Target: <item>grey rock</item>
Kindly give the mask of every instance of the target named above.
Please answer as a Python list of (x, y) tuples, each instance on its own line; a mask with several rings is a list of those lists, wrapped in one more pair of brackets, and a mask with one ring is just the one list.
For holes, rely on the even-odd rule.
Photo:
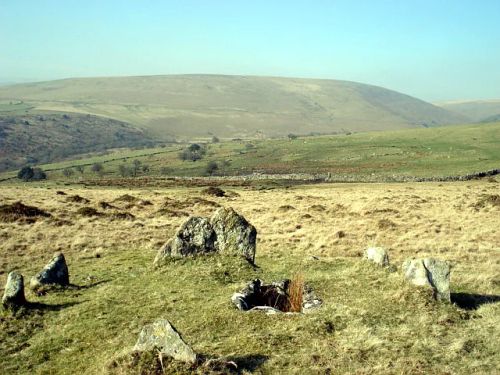
[(151, 324), (144, 326), (140, 333), (137, 341), (133, 349), (136, 351), (149, 351), (155, 348), (158, 348), (162, 354), (171, 357), (176, 360), (189, 363), (195, 363), (197, 358), (195, 353), (189, 345), (183, 340), (181, 336), (168, 320), (164, 319), (160, 319)]
[(69, 285), (69, 273), (65, 258), (62, 253), (56, 253), (51, 260), (43, 269), (43, 270), (30, 279), (30, 287), (34, 290), (40, 289), (44, 286), (53, 285), (65, 286)]
[(182, 257), (192, 255), (208, 253), (216, 251), (215, 243), (216, 239), (216, 235), (208, 219), (199, 217), (190, 217), (187, 221), (182, 224), (176, 233), (159, 251), (153, 264), (158, 265), (167, 257)]
[(221, 207), (213, 214), (210, 220), (217, 237), (217, 241), (216, 245), (218, 250), (222, 253), (229, 253), (241, 255), (253, 263), (255, 260), (256, 244), (257, 232), (254, 226), (249, 223), (243, 216), (237, 213), (231, 208), (227, 208)]
[(365, 254), (364, 255), (365, 259), (377, 264), (378, 265), (384, 267), (389, 266), (389, 257), (387, 252), (384, 248), (380, 247), (369, 247), (369, 248), (365, 250)]
[(216, 252), (241, 255), (253, 263), (255, 259), (256, 241), (257, 230), (242, 216), (238, 214), (231, 208), (219, 208), (212, 216), (210, 220), (206, 218), (198, 217), (191, 217), (180, 227), (176, 233), (158, 252), (154, 262), (154, 266), (159, 266), (163, 261), (169, 257), (179, 257)]
[(422, 259), (408, 259), (403, 264), (403, 271), (406, 278), (413, 284), (419, 286), (426, 286), (431, 287), (434, 293), (434, 297), (438, 300), (450, 302), (450, 266), (447, 262), (431, 258), (424, 258)]
[(2, 303), (5, 308), (15, 308), (26, 304), (26, 301), (24, 291), (24, 280), (22, 275), (15, 271), (9, 273), (6, 284), (4, 294), (2, 299)]

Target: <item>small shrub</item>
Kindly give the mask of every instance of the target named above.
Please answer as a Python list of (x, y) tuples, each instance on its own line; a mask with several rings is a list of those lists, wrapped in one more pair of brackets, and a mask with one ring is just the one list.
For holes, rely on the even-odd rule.
[(91, 171), (98, 174), (102, 174), (104, 170), (102, 163), (94, 163), (91, 167)]
[(65, 168), (64, 170), (63, 168), (62, 174), (66, 177), (71, 177), (74, 173), (73, 169), (69, 168)]
[(211, 176), (215, 174), (219, 168), (218, 164), (215, 161), (211, 161), (207, 164), (206, 169), (206, 173)]
[(23, 179), (21, 180), (27, 181), (31, 180), (33, 176), (33, 168), (29, 167), (30, 166), (26, 166), (20, 169), (17, 175), (18, 180), (19, 179)]

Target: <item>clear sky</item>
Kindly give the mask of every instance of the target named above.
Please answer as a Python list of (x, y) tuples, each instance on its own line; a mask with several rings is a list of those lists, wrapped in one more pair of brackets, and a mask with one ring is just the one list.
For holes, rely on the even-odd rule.
[(280, 0), (164, 0), (0, 0), (0, 81), (6, 82), (88, 76), (135, 75), (198, 73), (284, 76), (343, 79), (379, 85), (431, 101), (443, 100), (500, 98), (500, 0), (312, 0), (308, 1)]

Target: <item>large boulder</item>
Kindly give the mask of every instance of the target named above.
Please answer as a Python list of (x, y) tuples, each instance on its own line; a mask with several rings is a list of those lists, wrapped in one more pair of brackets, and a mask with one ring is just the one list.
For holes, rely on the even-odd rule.
[(365, 259), (366, 259), (380, 266), (385, 267), (389, 265), (389, 257), (387, 252), (384, 248), (380, 247), (369, 247), (369, 248), (365, 250), (365, 254), (364, 255)]
[(37, 290), (42, 288), (46, 286), (54, 285), (65, 286), (69, 285), (69, 273), (65, 258), (62, 253), (56, 253), (51, 260), (43, 269), (43, 270), (36, 275), (31, 278), (30, 282), (30, 286), (33, 290)]
[(450, 266), (447, 262), (431, 258), (424, 258), (422, 259), (408, 259), (403, 264), (403, 271), (406, 278), (413, 284), (419, 286), (426, 286), (431, 287), (437, 300), (450, 301), (450, 290), (449, 286), (450, 282)]
[(195, 363), (197, 358), (195, 353), (189, 345), (183, 340), (181, 336), (168, 320), (164, 319), (160, 319), (151, 324), (144, 326), (140, 333), (137, 341), (133, 349), (136, 351), (149, 351), (156, 348), (160, 350), (161, 353), (176, 360), (189, 363)]
[(2, 299), (2, 303), (5, 308), (16, 308), (21, 306), (25, 304), (26, 302), (24, 291), (24, 280), (22, 275), (15, 271), (9, 273), (6, 284), (4, 294)]
[(217, 241), (216, 245), (218, 250), (222, 253), (231, 253), (241, 255), (248, 259), (250, 262), (254, 263), (255, 257), (257, 232), (254, 226), (249, 223), (243, 216), (238, 214), (231, 208), (227, 208), (221, 207), (213, 214), (210, 220), (217, 237)]
[(216, 241), (216, 235), (208, 219), (199, 217), (191, 217), (184, 223), (183, 223), (174, 236), (160, 250), (156, 256), (155, 263), (157, 266), (166, 257), (182, 257), (192, 255), (208, 253), (216, 251), (215, 243)]

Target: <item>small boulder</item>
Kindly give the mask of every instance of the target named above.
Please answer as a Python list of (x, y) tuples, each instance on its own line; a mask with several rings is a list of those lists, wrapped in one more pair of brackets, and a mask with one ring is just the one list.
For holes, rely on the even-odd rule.
[(49, 285), (56, 285), (65, 286), (69, 285), (69, 273), (65, 258), (62, 253), (56, 253), (51, 260), (43, 269), (40, 273), (31, 278), (30, 283), (30, 287), (34, 290), (40, 289), (44, 286)]
[(365, 250), (364, 258), (380, 266), (384, 267), (389, 266), (389, 258), (388, 253), (384, 248), (380, 247), (369, 247), (369, 248)]
[(405, 277), (413, 284), (419, 286), (427, 286), (431, 287), (434, 293), (434, 297), (438, 300), (450, 302), (450, 290), (449, 286), (450, 280), (450, 266), (447, 262), (431, 258), (424, 258), (422, 259), (409, 259), (404, 262), (402, 267)]
[(254, 264), (255, 258), (257, 232), (254, 226), (249, 223), (243, 216), (238, 214), (231, 208), (227, 208), (221, 207), (215, 211), (210, 220), (217, 237), (217, 241), (216, 245), (218, 250), (222, 253), (235, 253), (243, 256)]
[(154, 262), (157, 266), (166, 257), (182, 257), (199, 254), (210, 253), (216, 251), (215, 245), (216, 235), (208, 219), (199, 217), (190, 217), (186, 222), (181, 225), (177, 232), (159, 251)]
[(135, 351), (149, 351), (158, 348), (162, 354), (171, 357), (175, 360), (190, 363), (195, 363), (197, 356), (190, 346), (183, 340), (181, 336), (168, 320), (165, 319), (161, 319), (151, 324), (144, 326), (140, 333), (137, 341), (133, 349)]
[(2, 299), (2, 303), (5, 308), (15, 308), (24, 305), (26, 302), (24, 291), (24, 280), (22, 275), (15, 271), (13, 271), (8, 274), (7, 282), (5, 288), (4, 294)]

